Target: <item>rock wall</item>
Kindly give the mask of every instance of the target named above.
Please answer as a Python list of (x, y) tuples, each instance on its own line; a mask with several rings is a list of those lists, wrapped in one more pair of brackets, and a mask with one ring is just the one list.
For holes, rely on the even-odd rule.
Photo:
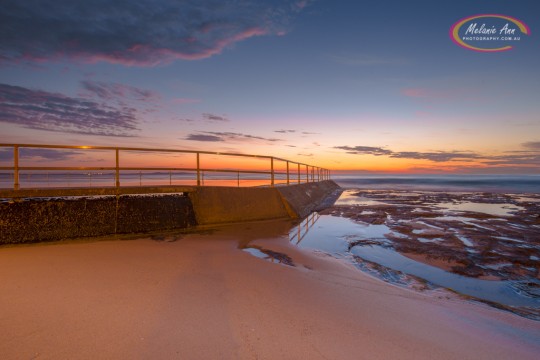
[(120, 233), (130, 233), (179, 228), (184, 228), (197, 225), (190, 199), (181, 193), (171, 195), (147, 196), (114, 196), (41, 199), (37, 198), (25, 199), (18, 201), (0, 202), (0, 244), (52, 241), (70, 238), (99, 236)]

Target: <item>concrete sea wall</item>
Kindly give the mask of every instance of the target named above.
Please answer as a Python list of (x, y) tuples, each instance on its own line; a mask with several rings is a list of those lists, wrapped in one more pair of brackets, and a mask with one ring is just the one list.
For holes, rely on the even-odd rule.
[(15, 201), (0, 201), (0, 244), (27, 243), (123, 233), (133, 233), (184, 228), (201, 225), (284, 218), (301, 218), (306, 216), (331, 195), (340, 189), (332, 180), (288, 186), (248, 188), (218, 187), (193, 187), (191, 191), (177, 194), (137, 195), (49, 198), (28, 198)]

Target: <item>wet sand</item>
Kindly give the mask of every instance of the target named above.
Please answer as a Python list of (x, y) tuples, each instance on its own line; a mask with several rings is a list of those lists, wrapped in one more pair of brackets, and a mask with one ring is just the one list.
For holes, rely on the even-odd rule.
[[(364, 274), (345, 262), (320, 253), (299, 249), (286, 240), (290, 222), (264, 222), (214, 228), (192, 234), (171, 233), (167, 235), (120, 241), (79, 242), (0, 248), (0, 359), (88, 359), (93, 358), (136, 359), (140, 358), (219, 359), (474, 359), (535, 359), (540, 351), (540, 323), (479, 304), (469, 303), (443, 292), (420, 293), (388, 284)], [(290, 265), (261, 260), (240, 249), (248, 243), (263, 250), (286, 255)]]

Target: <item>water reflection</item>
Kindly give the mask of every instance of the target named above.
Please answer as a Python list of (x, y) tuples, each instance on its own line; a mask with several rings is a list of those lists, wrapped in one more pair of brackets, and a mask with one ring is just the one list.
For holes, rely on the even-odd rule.
[(269, 261), (273, 263), (277, 263), (286, 265), (291, 266), (295, 266), (292, 260), (288, 255), (260, 247), (257, 246), (247, 247), (242, 250), (252, 255), (259, 258)]
[(320, 215), (316, 212), (312, 213), (299, 224), (290, 231), (289, 232), (289, 241), (297, 245), (301, 242), (308, 232), (315, 224), (320, 217)]
[(338, 199), (335, 203), (335, 205), (381, 205), (386, 203), (382, 201), (373, 200), (369, 198), (355, 195), (359, 192), (356, 190), (345, 190)]

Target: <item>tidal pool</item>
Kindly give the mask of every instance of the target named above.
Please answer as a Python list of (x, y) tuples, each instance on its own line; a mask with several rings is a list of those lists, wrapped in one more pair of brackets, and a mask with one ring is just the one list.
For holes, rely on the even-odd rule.
[[(308, 227), (305, 222), (292, 229), (289, 235), (292, 242), (303, 248), (319, 250), (354, 263), (355, 256), (367, 261), (375, 263), (387, 268), (420, 278), (439, 286), (451, 289), (459, 293), (480, 299), (511, 306), (517, 306), (540, 307), (540, 299), (520, 290), (522, 287), (519, 281), (508, 281), (486, 280), (459, 275), (442, 269), (419, 262), (402, 255), (391, 247), (385, 235), (393, 232), (387, 225), (378, 225), (360, 224), (346, 218), (328, 215), (321, 215), (307, 220)], [(298, 228), (303, 230), (300, 237)]]
[(509, 216), (513, 213), (524, 209), (523, 207), (517, 206), (513, 204), (505, 203), (481, 203), (471, 202), (465, 201), (467, 202), (456, 202), (440, 203), (434, 206), (443, 210), (466, 212), (475, 212), (484, 213), (489, 215), (500, 216)]

